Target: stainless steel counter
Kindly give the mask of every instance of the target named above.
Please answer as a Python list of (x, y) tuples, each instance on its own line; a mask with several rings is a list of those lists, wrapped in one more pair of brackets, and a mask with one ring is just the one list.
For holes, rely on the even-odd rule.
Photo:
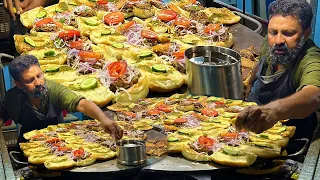
[(6, 145), (4, 137), (1, 131), (0, 133), (0, 152), (1, 150), (0, 159), (0, 179), (3, 180), (12, 180), (16, 179), (14, 173), (9, 156)]
[(314, 136), (313, 140), (309, 148), (305, 159), (303, 165), (299, 178), (299, 180), (310, 180), (314, 179), (316, 180), (320, 180), (320, 126), (318, 125), (317, 129)]

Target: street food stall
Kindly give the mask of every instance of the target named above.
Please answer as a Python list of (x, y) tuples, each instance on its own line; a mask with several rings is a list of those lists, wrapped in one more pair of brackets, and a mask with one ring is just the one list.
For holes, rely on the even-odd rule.
[(46, 7), (38, 7), (20, 15), (20, 21), (29, 30), (27, 34), (14, 34), (14, 42), (17, 53), (33, 55), (38, 58), (46, 79), (60, 83), (77, 94), (85, 97), (100, 106), (110, 118), (115, 120), (125, 131), (123, 140), (116, 142), (104, 131), (98, 120), (85, 120), (59, 124), (25, 133), (24, 137), (29, 142), (19, 144), (23, 153), (6, 148), (18, 132), (7, 127), (0, 135), (1, 160), (0, 179), (33, 178), (66, 178), (131, 179), (164, 178), (183, 179), (190, 177), (201, 179), (207, 177), (218, 178), (246, 178), (265, 179), (274, 178), (283, 179), (298, 176), (302, 179), (310, 179), (319, 177), (319, 128), (309, 148), (310, 139), (292, 139), (297, 127), (285, 125), (286, 120), (279, 122), (272, 128), (260, 134), (244, 131), (236, 132), (234, 124), (237, 114), (246, 107), (256, 103), (243, 101), (243, 86), (246, 86), (264, 38), (259, 34), (263, 27), (259, 21), (240, 12), (220, 7), (204, 7), (197, 1), (183, 1), (163, 3), (159, 1), (140, 2), (123, 0), (116, 1), (94, 0), (77, 1), (73, 0), (60, 0), (59, 3)]

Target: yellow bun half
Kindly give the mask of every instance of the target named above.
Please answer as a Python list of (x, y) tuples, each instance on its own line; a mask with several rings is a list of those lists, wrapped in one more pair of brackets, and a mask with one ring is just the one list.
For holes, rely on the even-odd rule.
[(190, 160), (197, 161), (210, 161), (210, 158), (208, 154), (204, 153), (199, 153), (194, 150), (187, 144), (183, 144), (182, 149), (182, 155), (186, 158)]
[(99, 146), (99, 147), (90, 148), (86, 148), (84, 149), (91, 153), (92, 153), (93, 157), (97, 160), (108, 160), (114, 158), (116, 156), (116, 152), (113, 151), (108, 148), (103, 146)]
[(45, 147), (39, 146), (41, 147), (37, 147), (24, 150), (23, 153), (26, 155), (24, 156), (28, 156), (28, 157), (32, 155), (39, 154), (45, 154), (49, 153), (49, 149)]
[[(168, 139), (167, 146), (167, 151), (170, 153), (181, 153), (183, 148), (183, 145), (193, 141), (195, 140), (190, 137), (181, 135), (179, 133), (175, 132), (176, 133), (172, 133), (168, 134), (168, 136), (167, 141)], [(170, 141), (170, 139), (175, 139), (178, 141)]]
[(45, 161), (55, 158), (55, 155), (48, 153), (44, 153), (42, 154), (35, 154), (28, 157), (28, 162), (35, 165), (40, 165), (44, 163)]
[(50, 170), (58, 170), (67, 169), (72, 167), (75, 166), (76, 163), (72, 160), (66, 156), (56, 156), (52, 159), (50, 159), (44, 162), (45, 167)]
[(185, 82), (185, 76), (183, 75), (173, 67), (169, 65), (161, 64), (167, 68), (167, 72), (165, 73), (156, 73), (152, 71), (152, 64), (148, 62), (145, 64), (139, 64), (139, 68), (145, 73), (147, 77), (150, 90), (154, 92), (159, 92), (161, 93), (173, 91), (181, 87)]
[(113, 100), (115, 102), (133, 102), (137, 101), (142, 98), (144, 98), (148, 95), (149, 91), (149, 87), (148, 85), (146, 76), (142, 73), (141, 76), (138, 81), (137, 84), (135, 84), (125, 91), (116, 92)]
[[(106, 87), (97, 79), (98, 83), (98, 85), (96, 88), (87, 90), (71, 90), (77, 94), (84, 97), (88, 100), (92, 101), (93, 102), (99, 106), (103, 106), (107, 104), (114, 98), (114, 94), (110, 89)], [(77, 80), (76, 80), (72, 82), (64, 82), (60, 84), (62, 84), (68, 87), (68, 86), (72, 86), (72, 84), (79, 84), (84, 80), (90, 77), (96, 77), (96, 74), (91, 74), (87, 75), (83, 75), (78, 77)]]
[[(296, 129), (296, 127), (294, 126), (276, 126), (272, 127), (273, 128), (267, 130), (268, 133), (274, 134), (278, 134), (282, 136), (292, 138), (295, 133)], [(278, 131), (281, 131), (281, 128), (285, 128), (285, 130), (281, 132)]]
[[(38, 60), (40, 65), (51, 64), (63, 65), (64, 64), (67, 62), (67, 54), (57, 49), (53, 48), (44, 48), (42, 49), (36, 50), (32, 50), (25, 53), (26, 54), (36, 56)], [(45, 54), (46, 52), (50, 52), (49, 51), (55, 52), (55, 55), (51, 57), (46, 57)]]
[[(257, 155), (253, 154), (254, 153), (244, 152), (242, 150), (241, 154), (242, 152), (242, 155), (233, 156), (224, 153), (223, 150), (220, 150), (220, 151), (213, 153), (210, 157), (211, 160), (219, 164), (227, 166), (236, 167), (247, 167), (251, 165), (256, 161)], [(241, 150), (240, 149), (236, 149), (237, 151), (241, 151)]]
[(38, 18), (36, 17), (39, 12), (44, 10), (44, 8), (40, 6), (25, 12), (20, 15), (20, 20), (21, 22), (26, 28), (31, 29), (35, 23), (35, 20)]
[[(138, 47), (131, 46), (129, 49), (129, 50), (124, 51), (122, 55), (122, 59), (127, 61), (127, 63), (131, 65), (135, 65), (137, 63), (149, 62), (154, 63), (161, 63), (163, 60), (156, 55), (151, 49)], [(153, 54), (147, 57), (140, 57), (138, 56), (145, 53), (149, 53)]]
[[(70, 67), (66, 65), (46, 64), (48, 65), (41, 65), (41, 68), (44, 73), (44, 75), (45, 79), (57, 82), (58, 83), (68, 82), (72, 82), (76, 80), (79, 76), (77, 72), (73, 69)], [(46, 72), (46, 69), (52, 68), (53, 67), (59, 67), (59, 71), (57, 72)]]
[[(255, 145), (256, 143), (248, 143), (243, 145), (242, 146), (241, 144), (239, 148), (244, 151), (247, 152), (251, 152), (255, 154), (260, 158), (274, 158), (279, 157), (281, 152), (281, 148), (278, 146), (273, 144), (267, 143), (258, 143)], [(258, 146), (257, 145), (258, 145), (262, 145), (266, 147)]]
[[(28, 52), (32, 50), (37, 50), (42, 49), (46, 47), (49, 48), (53, 48), (55, 47), (49, 36), (44, 35), (40, 37), (39, 36), (35, 36), (21, 35), (16, 34), (12, 37), (14, 37), (14, 40), (16, 51), (20, 54), (24, 52)], [(25, 37), (27, 37), (34, 41), (35, 45), (35, 47), (32, 46), (28, 44), (24, 41)]]
[[(127, 41), (127, 39), (124, 35), (116, 33), (117, 34), (111, 34), (115, 32), (115, 30), (110, 28), (111, 29), (104, 29), (100, 28), (102, 29), (97, 29), (92, 31), (90, 34), (90, 40), (96, 44), (102, 44), (111, 45), (117, 43), (123, 43)], [(101, 35), (101, 32), (105, 30), (108, 30), (112, 33), (109, 35)]]
[(274, 144), (281, 147), (285, 147), (288, 143), (289, 139), (288, 137), (284, 137), (280, 135), (272, 134), (267, 134), (268, 136), (268, 138), (263, 138), (259, 136), (261, 135), (254, 134), (249, 136), (250, 141), (254, 142), (263, 143), (267, 143)]
[[(93, 17), (76, 17), (76, 20), (78, 25), (78, 29), (82, 35), (89, 37), (92, 32), (92, 31), (106, 28), (107, 26), (102, 23), (101, 22), (96, 16), (91, 16)], [(87, 21), (93, 21), (97, 22), (97, 25), (93, 26), (86, 24)]]
[(36, 129), (37, 130), (33, 130), (23, 134), (23, 137), (27, 140), (29, 140), (34, 136), (40, 133), (40, 131)]
[(82, 166), (87, 166), (93, 164), (96, 160), (96, 158), (91, 154), (90, 156), (84, 159), (77, 160), (75, 163), (75, 166), (79, 166), (77, 167)]

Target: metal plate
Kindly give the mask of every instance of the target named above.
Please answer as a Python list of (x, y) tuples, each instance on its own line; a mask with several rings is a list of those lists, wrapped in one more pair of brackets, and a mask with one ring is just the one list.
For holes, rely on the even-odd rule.
[(129, 170), (140, 169), (146, 166), (148, 166), (164, 158), (165, 157), (147, 157), (147, 159), (145, 163), (141, 165), (133, 166), (125, 166), (118, 163), (117, 164), (117, 159), (109, 160), (101, 163), (97, 162), (89, 166), (83, 167), (78, 167), (66, 170), (66, 171), (78, 173), (82, 172), (86, 173), (90, 172), (95, 173), (116, 172), (121, 172)]
[(205, 162), (207, 163), (201, 162), (195, 162), (188, 160), (181, 156), (174, 157), (172, 156), (167, 156), (161, 160), (143, 168), (143, 170), (150, 171), (158, 171), (177, 172), (184, 172), (203, 171), (210, 171), (220, 169), (230, 168), (231, 167), (227, 167), (216, 164), (212, 162)]

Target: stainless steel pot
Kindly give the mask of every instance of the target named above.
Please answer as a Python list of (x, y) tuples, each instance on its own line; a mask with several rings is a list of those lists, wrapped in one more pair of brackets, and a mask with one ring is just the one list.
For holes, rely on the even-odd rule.
[(133, 140), (121, 140), (117, 142), (117, 159), (118, 163), (125, 165), (139, 165), (145, 163), (146, 159), (146, 151), (145, 144), (143, 141)]
[[(194, 95), (204, 95), (221, 97), (233, 99), (242, 99), (243, 93), (243, 83), (242, 79), (241, 72), (240, 54), (233, 50), (228, 48), (212, 46), (197, 46), (190, 48), (185, 51), (186, 67), (188, 82), (188, 88), (190, 92)], [(200, 62), (203, 56), (204, 61), (205, 62)]]

